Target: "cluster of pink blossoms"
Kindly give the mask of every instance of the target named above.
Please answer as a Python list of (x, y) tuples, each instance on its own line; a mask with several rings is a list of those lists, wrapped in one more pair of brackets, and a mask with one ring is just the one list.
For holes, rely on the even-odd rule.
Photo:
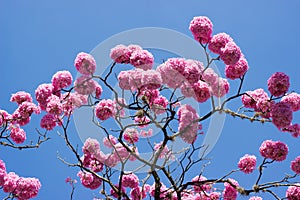
[(285, 160), (288, 153), (288, 146), (282, 142), (280, 141), (265, 140), (261, 145), (259, 149), (260, 153), (263, 157), (271, 159), (277, 161), (281, 161)]
[(289, 186), (286, 192), (286, 196), (288, 200), (299, 200), (300, 198), (300, 185), (298, 184), (295, 186)]
[(191, 144), (194, 143), (197, 137), (199, 126), (198, 122), (194, 122), (195, 120), (199, 118), (199, 116), (194, 108), (193, 108), (189, 105), (183, 105), (178, 109), (179, 125), (178, 129), (180, 133), (181, 131), (181, 138), (186, 142)]
[(117, 45), (117, 46), (111, 49), (110, 57), (117, 63), (122, 63), (127, 64), (129, 63), (135, 67), (140, 69), (147, 70), (152, 69), (154, 62), (154, 58), (152, 54), (148, 51), (141, 48), (140, 46), (136, 45), (131, 45), (127, 46), (123, 45)]
[(256, 164), (256, 157), (253, 155), (249, 155), (247, 154), (241, 158), (240, 159), (238, 163), (238, 166), (240, 170), (247, 174), (252, 173), (254, 171)]
[(41, 184), (39, 180), (35, 178), (28, 178), (20, 177), (16, 174), (13, 172), (6, 173), (6, 168), (4, 163), (1, 159), (0, 161), (0, 186), (3, 190), (6, 193), (10, 193), (19, 200), (27, 200), (36, 197), (41, 187)]
[(300, 156), (296, 157), (291, 163), (291, 166), (290, 166), (293, 172), (294, 171), (296, 174), (300, 174)]
[(225, 200), (235, 200), (237, 198), (238, 192), (236, 188), (231, 185), (232, 184), (237, 187), (239, 187), (239, 185), (237, 181), (233, 179), (229, 179), (229, 182), (231, 183), (226, 182), (224, 183), (223, 198)]

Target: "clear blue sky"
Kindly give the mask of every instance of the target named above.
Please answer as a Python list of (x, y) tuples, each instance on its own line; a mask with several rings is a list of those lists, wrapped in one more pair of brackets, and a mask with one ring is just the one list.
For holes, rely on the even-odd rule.
[[(139, 0), (125, 1), (84, 1), (72, 0), (60, 1), (56, 0), (48, 1), (27, 0), (19, 1), (15, 0), (7, 1), (1, 0), (0, 13), (0, 55), (1, 65), (0, 94), (0, 108), (13, 112), (15, 105), (9, 102), (11, 94), (21, 90), (29, 91), (34, 96), (34, 91), (39, 84), (50, 81), (53, 74), (59, 70), (69, 70), (75, 77), (76, 71), (72, 63), (77, 53), (82, 51), (89, 52), (100, 42), (115, 34), (129, 29), (143, 27), (160, 27), (172, 29), (191, 36), (188, 28), (190, 20), (195, 16), (206, 15), (211, 19), (214, 25), (214, 33), (225, 32), (231, 35), (242, 50), (248, 60), (250, 67), (244, 87), (245, 90), (251, 90), (259, 87), (266, 88), (266, 82), (270, 75), (277, 71), (282, 71), (290, 76), (292, 89), (300, 93), (299, 72), (299, 61), (300, 29), (299, 25), (300, 13), (300, 2), (296, 0), (290, 1), (261, 1), (257, 0), (249, 1), (230, 0), (226, 1), (213, 0), (209, 1), (143, 1)], [(209, 155), (213, 162), (204, 172), (207, 177), (216, 178), (235, 168), (238, 159), (246, 153), (257, 155), (259, 163), (262, 159), (259, 156), (258, 148), (263, 140), (267, 139), (280, 140), (289, 144), (290, 152), (286, 161), (268, 169), (265, 180), (280, 179), (285, 172), (290, 173), (289, 167), (290, 163), (300, 152), (299, 139), (292, 138), (289, 134), (278, 132), (274, 126), (270, 124), (262, 125), (232, 118), (228, 116), (221, 136), (215, 148)], [(8, 171), (14, 171), (22, 176), (35, 176), (41, 179), (42, 188), (37, 199), (69, 199), (70, 187), (63, 182), (67, 176), (75, 177), (77, 170), (66, 167), (56, 157), (58, 151), (62, 156), (73, 160), (72, 155), (68, 153), (64, 144), (54, 131), (49, 134), (52, 139), (43, 145), (37, 150), (28, 150), (20, 151), (0, 147), (0, 158), (6, 162)], [(75, 199), (91, 199), (98, 190), (90, 191), (77, 184)], [(251, 187), (254, 176), (241, 174), (236, 177), (241, 179), (240, 183)], [(73, 124), (69, 132), (75, 144), (82, 145)], [(38, 121), (33, 121), (33, 125), (26, 127), (29, 136), (34, 133), (34, 128), (38, 126)], [(294, 117), (294, 121), (300, 123), (300, 117), (298, 112)], [(222, 72), (223, 64), (217, 64)], [(279, 191), (282, 196), (286, 191)], [(0, 191), (0, 198), (5, 196)]]

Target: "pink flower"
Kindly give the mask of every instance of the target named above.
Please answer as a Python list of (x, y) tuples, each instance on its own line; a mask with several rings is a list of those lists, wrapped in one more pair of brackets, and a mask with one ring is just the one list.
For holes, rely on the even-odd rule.
[(33, 112), (34, 113), (39, 114), (40, 112), (40, 110), (34, 103), (30, 102), (24, 102), (20, 104), (16, 112), (23, 118), (27, 118), (31, 116)]
[(47, 100), (48, 102), (46, 107), (46, 111), (50, 114), (56, 115), (60, 115), (63, 111), (63, 107), (60, 101), (60, 98), (54, 95), (51, 95)]
[(247, 174), (252, 173), (254, 171), (256, 164), (256, 157), (253, 155), (249, 155), (247, 154), (240, 158), (240, 159), (238, 163), (238, 166), (240, 170)]
[(43, 84), (39, 85), (37, 89), (35, 91), (36, 100), (37, 100), (41, 109), (44, 110), (46, 109), (47, 101), (48, 97), (51, 96), (54, 89), (55, 88), (51, 85), (53, 84)]
[(125, 186), (124, 188), (122, 185), (121, 189), (119, 185), (115, 185), (116, 188), (118, 192), (117, 193), (115, 190), (111, 189), (110, 191), (110, 195), (116, 198), (120, 197), (119, 196), (118, 191), (121, 194), (125, 194), (126, 192)]
[(202, 76), (201, 74), (203, 80), (210, 85), (214, 84), (218, 79), (219, 78), (218, 76), (212, 68), (207, 68), (202, 74)]
[(182, 74), (187, 81), (192, 84), (193, 84), (199, 81), (200, 77), (201, 74), (204, 69), (203, 63), (199, 61), (190, 59), (186, 60), (186, 65)]
[[(164, 199), (166, 197), (168, 190), (166, 186), (162, 183), (161, 184), (160, 191), (159, 195), (160, 193), (159, 197), (162, 199)], [(149, 192), (152, 197), (156, 196), (155, 195), (155, 183), (152, 183), (154, 184), (150, 186)]]
[(143, 199), (147, 197), (147, 193), (146, 192), (144, 187), (144, 189), (141, 187), (137, 187), (133, 188), (130, 192), (130, 196), (132, 199), (133, 200), (138, 200)]
[(20, 91), (12, 95), (10, 100), (11, 102), (15, 102), (20, 105), (21, 103), (26, 102), (32, 102), (32, 98), (30, 94), (26, 92), (22, 91)]
[(181, 134), (181, 138), (186, 142), (191, 144), (192, 143), (196, 140), (197, 136), (198, 129), (199, 127), (197, 122), (193, 123), (192, 122), (200, 117), (199, 116), (198, 114), (197, 114), (195, 109), (194, 109), (189, 105), (185, 105), (187, 104), (180, 106), (180, 108), (178, 109), (179, 125), (178, 129)]
[(7, 175), (7, 174), (6, 170), (0, 169), (0, 187), (2, 187), (4, 183), (4, 179)]
[(103, 138), (103, 143), (106, 147), (111, 148), (117, 143), (117, 138), (111, 135), (110, 135), (107, 137)]
[(103, 99), (96, 105), (95, 109), (95, 113), (97, 117), (101, 120), (107, 120), (109, 118), (114, 116), (115, 114), (115, 110), (116, 106), (114, 102), (112, 100), (108, 99)]
[(300, 174), (300, 156), (296, 157), (291, 163), (291, 168), (296, 174)]
[(74, 64), (76, 68), (81, 74), (86, 75), (90, 75), (94, 73), (96, 68), (96, 64), (95, 60), (92, 55), (82, 52), (80, 53), (79, 53), (75, 59)]
[(293, 112), (299, 111), (300, 109), (300, 94), (294, 93), (295, 92), (291, 93), (286, 96), (282, 97), (281, 102), (283, 102), (288, 103), (291, 107)]
[(292, 124), (294, 125), (290, 125), (282, 129), (282, 131), (286, 132), (290, 132), (292, 135), (292, 136), (296, 138), (300, 136), (300, 124)]
[(4, 125), (6, 122), (7, 124), (7, 120), (8, 120), (12, 117), (4, 110), (0, 110), (0, 127)]
[(154, 58), (152, 54), (149, 51), (145, 50), (137, 50), (132, 52), (130, 58), (130, 65), (131, 63), (134, 67), (139, 68), (145, 70), (153, 69), (152, 68), (154, 63)]
[(293, 117), (293, 113), (289, 104), (288, 103), (281, 102), (274, 104), (272, 107), (270, 115), (272, 118), (272, 122), (278, 129), (287, 127), (287, 126), (291, 125), (292, 119)]
[(214, 35), (210, 41), (208, 45), (208, 47), (212, 52), (217, 54), (221, 54), (221, 48), (224, 48), (228, 42), (232, 42), (233, 40), (228, 34), (224, 33), (219, 33), (215, 35)]
[(295, 186), (289, 186), (286, 192), (286, 196), (288, 200), (299, 200), (300, 198), (300, 186), (299, 184)]
[(214, 82), (211, 86), (212, 94), (217, 97), (222, 97), (226, 95), (229, 91), (230, 86), (228, 81), (226, 81), (228, 80), (220, 77), (219, 77), (216, 82)]
[(212, 192), (209, 194), (209, 198), (211, 198), (208, 200), (219, 200), (221, 195), (219, 192)]
[(144, 70), (140, 69), (136, 68), (138, 69), (131, 70), (129, 75), (130, 79), (129, 77), (129, 82), (131, 89), (131, 90), (135, 90), (143, 88), (142, 87), (142, 78)]
[(103, 91), (102, 87), (96, 82), (97, 83), (96, 86), (95, 93), (95, 97), (99, 99)]
[(262, 198), (257, 196), (252, 196), (254, 197), (249, 198), (249, 200), (264, 200)]
[(41, 187), (41, 184), (39, 180), (35, 178), (25, 178), (21, 177), (17, 182), (17, 185), (15, 191), (13, 192), (18, 198), (19, 199), (28, 199), (36, 197)]
[(238, 62), (242, 55), (240, 48), (232, 41), (226, 44), (224, 48), (221, 48), (221, 52), (220, 57), (226, 65), (234, 65)]
[(142, 88), (144, 89), (140, 90), (138, 96), (141, 97), (142, 100), (151, 106), (153, 105), (155, 99), (159, 97), (159, 90), (155, 89), (151, 90), (153, 89)]
[(11, 172), (7, 174), (4, 178), (3, 191), (7, 193), (11, 193), (11, 192), (15, 191), (15, 190), (17, 186), (17, 181), (19, 180), (19, 176), (13, 172)]
[(235, 185), (236, 187), (240, 187), (239, 186), (238, 182), (232, 179), (229, 179), (229, 182), (231, 183), (225, 182), (224, 185), (223, 196), (224, 200), (235, 200), (237, 198), (238, 192), (235, 187), (234, 188), (231, 184)]
[(57, 121), (55, 117), (51, 114), (47, 114), (43, 116), (40, 123), (41, 128), (45, 128), (47, 130), (52, 130), (56, 125), (56, 121)]
[(131, 174), (126, 174), (122, 176), (122, 186), (125, 187), (134, 188), (138, 187), (139, 181), (138, 177), (133, 173), (129, 173)]
[(197, 184), (193, 185), (194, 191), (197, 193), (199, 193), (203, 191), (209, 192), (211, 190), (212, 186), (211, 184), (205, 183), (201, 183), (203, 181), (207, 180), (207, 178), (203, 176), (197, 176), (193, 178), (192, 181), (194, 183), (199, 183), (197, 186)]
[(211, 39), (212, 35), (212, 31), (213, 25), (209, 18), (208, 18), (204, 16), (196, 16), (198, 17), (194, 17), (190, 24), (189, 28), (193, 35), (195, 39), (196, 40), (203, 44), (204, 44), (208, 43)]
[(98, 140), (90, 138), (86, 139), (86, 140), (83, 147), (82, 148), (82, 152), (83, 150), (84, 154), (88, 154), (95, 155), (99, 152), (100, 152), (100, 145), (98, 141)]
[(234, 65), (226, 65), (225, 69), (225, 73), (226, 77), (233, 80), (241, 77), (247, 72), (249, 68), (247, 60), (243, 57), (241, 57), (238, 62)]
[(290, 85), (289, 78), (289, 76), (282, 72), (275, 72), (268, 80), (268, 89), (272, 95), (276, 97), (284, 95), (288, 90)]
[(161, 114), (165, 112), (168, 104), (168, 100), (163, 96), (158, 96), (160, 97), (155, 98), (153, 102), (152, 109), (156, 114)]
[(74, 93), (67, 93), (63, 94), (61, 98), (63, 111), (65, 114), (66, 115), (70, 115), (76, 107), (77, 108), (78, 108), (87, 103), (87, 95), (81, 95), (76, 92)]
[(79, 178), (80, 176), (80, 180), (82, 184), (82, 185), (88, 188), (93, 190), (99, 188), (102, 182), (102, 180), (100, 178), (91, 173), (87, 172), (79, 171), (77, 175)]
[(208, 84), (200, 80), (198, 82), (193, 85), (193, 87), (195, 94), (195, 98), (198, 102), (202, 103), (206, 101), (211, 97), (210, 92), (210, 88)]
[(151, 137), (153, 133), (153, 130), (151, 129), (147, 130), (149, 131), (142, 130), (140, 131), (140, 135), (144, 137)]
[(181, 93), (186, 97), (191, 97), (195, 98), (196, 97), (194, 89), (192, 85), (189, 84), (191, 83), (185, 82), (184, 81), (180, 87)]
[(138, 142), (139, 138), (139, 135), (137, 130), (133, 128), (127, 128), (124, 133), (124, 139), (129, 143), (133, 144), (137, 142)]
[(4, 164), (3, 160), (0, 160), (0, 170), (2, 170), (6, 171), (5, 162)]
[(118, 76), (118, 80), (119, 86), (120, 88), (126, 90), (130, 90), (131, 88), (130, 80), (131, 72), (133, 71), (121, 71)]
[(267, 100), (269, 99), (268, 95), (264, 90), (260, 88), (253, 91), (246, 91), (247, 95), (245, 94), (243, 95), (241, 99), (243, 104), (246, 108), (252, 108), (257, 109), (257, 107), (256, 105), (259, 100)]
[(13, 127), (11, 130), (10, 135), (11, 139), (16, 143), (19, 144), (23, 143), (26, 139), (26, 132), (22, 129), (18, 127)]
[(99, 84), (88, 76), (81, 76), (75, 80), (74, 85), (74, 90), (78, 93), (84, 95), (93, 94), (91, 93), (95, 92), (96, 88)]
[(115, 46), (115, 47), (111, 49), (110, 53), (110, 57), (117, 63), (126, 63), (126, 64), (130, 63), (130, 58), (131, 52), (128, 47), (127, 47), (124, 45), (119, 45)]
[(58, 90), (65, 88), (71, 85), (73, 81), (73, 79), (71, 73), (69, 71), (63, 70), (65, 71), (59, 71), (54, 74), (52, 78), (52, 84), (55, 89)]
[(121, 161), (119, 160), (124, 160), (128, 159), (131, 153), (120, 143), (116, 143), (118, 144), (114, 145), (114, 153), (113, 153), (118, 160)]
[(145, 87), (148, 89), (152, 90), (157, 89), (161, 86), (162, 82), (161, 74), (157, 71), (153, 70), (147, 70), (142, 73), (142, 77), (141, 81), (144, 88)]
[(266, 158), (269, 158), (276, 161), (281, 161), (285, 160), (288, 153), (288, 146), (285, 144), (279, 141), (273, 142), (275, 141), (269, 140), (265, 140), (261, 145), (259, 150), (261, 155)]
[(151, 121), (148, 117), (144, 116), (137, 116), (134, 118), (134, 122), (138, 124), (140, 128), (142, 128), (148, 126)]

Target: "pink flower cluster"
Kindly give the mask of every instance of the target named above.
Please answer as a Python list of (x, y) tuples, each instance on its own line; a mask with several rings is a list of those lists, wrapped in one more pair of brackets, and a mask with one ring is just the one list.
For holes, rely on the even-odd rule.
[(268, 80), (268, 89), (273, 96), (278, 97), (283, 95), (288, 91), (290, 84), (289, 80), (289, 76), (282, 72), (277, 72), (271, 76)]
[(248, 63), (245, 57), (243, 55), (238, 61), (236, 64), (232, 65), (226, 65), (225, 69), (225, 73), (226, 77), (233, 80), (241, 77), (247, 72), (249, 68)]
[(74, 90), (78, 93), (83, 95), (87, 95), (91, 94), (96, 91), (96, 88), (99, 87), (100, 87), (98, 83), (89, 76), (84, 75), (77, 78), (74, 83)]
[(79, 73), (83, 74), (84, 75), (90, 75), (94, 73), (96, 69), (96, 62), (93, 56), (89, 54), (83, 52), (79, 52), (81, 53), (78, 53), (75, 59), (74, 64)]
[(6, 170), (4, 162), (0, 159), (0, 186), (3, 190), (6, 193), (10, 193), (15, 197), (20, 200), (25, 200), (30, 199), (36, 197), (41, 187), (41, 184), (39, 180), (35, 178), (29, 178), (19, 177), (16, 173), (12, 172), (7, 173)]
[(152, 68), (154, 63), (154, 58), (152, 54), (148, 51), (147, 50), (143, 50), (140, 46), (136, 45), (130, 45), (126, 47), (125, 45), (117, 45), (117, 46), (111, 49), (110, 56), (116, 63), (124, 63), (128, 64), (129, 63), (135, 67), (138, 68), (145, 70), (148, 70)]
[(249, 155), (247, 154), (240, 158), (240, 159), (238, 163), (238, 166), (240, 170), (247, 174), (252, 173), (254, 171), (256, 164), (256, 157), (253, 155)]
[(63, 71), (59, 71), (54, 74), (52, 78), (52, 84), (54, 88), (54, 90), (60, 90), (67, 87), (71, 85), (73, 81), (73, 78), (70, 72), (65, 70)]
[(172, 150), (169, 150), (168, 146), (167, 148), (167, 145), (163, 147), (162, 144), (164, 143), (162, 142), (155, 144), (154, 147), (155, 152), (157, 152), (161, 149), (162, 149), (158, 157), (164, 159), (168, 160), (169, 159), (171, 158), (172, 160)]
[(278, 129), (287, 127), (292, 124), (291, 123), (293, 118), (293, 113), (291, 108), (289, 104), (284, 102), (280, 102), (273, 105), (271, 110), (270, 115), (272, 118), (272, 122)]
[(289, 186), (286, 192), (286, 196), (288, 200), (299, 200), (300, 198), (300, 186), (299, 184), (295, 186)]
[(193, 124), (193, 121), (199, 118), (199, 116), (194, 108), (193, 108), (189, 105), (186, 104), (179, 107), (181, 108), (178, 109), (179, 125), (178, 129), (181, 134), (181, 138), (186, 142), (191, 144), (195, 142), (199, 128), (198, 122), (194, 122)]
[(133, 128), (127, 128), (124, 132), (124, 140), (128, 142), (129, 143), (133, 144), (137, 142), (138, 142), (139, 138), (139, 134), (137, 130)]
[(97, 117), (101, 120), (107, 120), (109, 118), (114, 116), (116, 112), (116, 107), (115, 102), (109, 99), (103, 99), (96, 105), (95, 109), (95, 113)]
[(199, 17), (194, 17), (190, 24), (189, 28), (193, 35), (195, 39), (196, 40), (203, 44), (206, 44), (211, 40), (212, 36), (212, 31), (213, 25), (209, 18), (208, 18), (205, 16), (197, 16)]
[(277, 161), (281, 161), (285, 160), (288, 153), (288, 146), (282, 142), (280, 141), (265, 140), (261, 145), (259, 149), (260, 153), (263, 157), (271, 159)]
[(206, 177), (202, 176), (197, 176), (193, 178), (192, 181), (194, 183), (199, 183), (194, 185), (193, 184), (193, 188), (196, 193), (200, 193), (204, 191), (207, 192), (208, 192), (212, 189), (212, 185), (210, 184), (205, 183), (201, 183), (201, 181), (206, 181), (207, 179)]
[(291, 133), (293, 137), (298, 138), (300, 135), (300, 124), (293, 124), (291, 125), (290, 125), (282, 129), (282, 131), (286, 132), (290, 132)]
[(32, 102), (32, 98), (30, 94), (24, 91), (20, 91), (12, 95), (10, 100), (11, 102), (15, 102), (20, 105), (21, 104), (24, 102)]
[(292, 171), (294, 171), (296, 174), (300, 174), (300, 156), (296, 157), (291, 163), (291, 167)]
[(223, 198), (225, 200), (235, 200), (237, 198), (238, 192), (236, 188), (231, 185), (233, 185), (237, 187), (239, 187), (239, 185), (237, 181), (233, 179), (229, 179), (228, 181), (230, 182), (226, 182), (224, 183)]
[(102, 183), (102, 179), (95, 175), (91, 173), (87, 172), (79, 171), (77, 175), (79, 177), (82, 184), (84, 186), (88, 188), (93, 190), (98, 188), (100, 187)]
[(131, 174), (126, 174), (122, 176), (122, 186), (125, 187), (134, 188), (138, 187), (139, 183), (139, 179), (138, 178), (134, 173), (129, 173)]
[(288, 103), (290, 106), (293, 112), (299, 111), (300, 109), (300, 94), (294, 92), (292, 93), (291, 93), (283, 97), (282, 96), (281, 102)]

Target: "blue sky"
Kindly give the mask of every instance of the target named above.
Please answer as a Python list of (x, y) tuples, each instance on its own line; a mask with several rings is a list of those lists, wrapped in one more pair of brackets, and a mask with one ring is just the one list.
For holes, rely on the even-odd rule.
[[(225, 32), (231, 35), (241, 48), (249, 63), (250, 67), (243, 90), (251, 90), (260, 87), (266, 89), (266, 81), (273, 72), (282, 71), (290, 76), (292, 90), (300, 92), (298, 56), (299, 58), (300, 32), (299, 24), (300, 14), (300, 2), (296, 0), (292, 1), (282, 1), (278, 0), (270, 1), (240, 1), (236, 0), (222, 1), (213, 0), (209, 1), (137, 1), (85, 1), (71, 0), (61, 1), (56, 0), (45, 2), (35, 0), (11, 1), (1, 0), (0, 15), (0, 56), (1, 64), (0, 95), (0, 108), (13, 112), (15, 105), (9, 102), (11, 94), (21, 90), (29, 91), (32, 95), (39, 84), (50, 81), (53, 74), (59, 70), (69, 70), (75, 78), (77, 72), (73, 66), (73, 61), (77, 53), (82, 51), (89, 52), (102, 41), (113, 35), (133, 28), (148, 27), (161, 27), (175, 30), (192, 37), (188, 29), (189, 23), (194, 16), (205, 15), (211, 19), (214, 25), (214, 33)], [(253, 154), (259, 156), (258, 148), (263, 140), (268, 139), (285, 141), (291, 149), (286, 162), (278, 163), (278, 167), (269, 167), (264, 180), (272, 180), (277, 177), (281, 178), (284, 172), (290, 173), (289, 164), (299, 153), (299, 139), (292, 138), (289, 134), (278, 132), (272, 124), (259, 124), (232, 118), (227, 116), (222, 134), (215, 148), (209, 155), (213, 162), (204, 170), (207, 177), (216, 178), (235, 168), (238, 159), (246, 153)], [(67, 176), (75, 177), (77, 170), (66, 167), (57, 158), (57, 151), (64, 157), (73, 160), (72, 155), (68, 153), (62, 141), (53, 130), (50, 134), (52, 139), (43, 145), (37, 150), (28, 150), (20, 151), (0, 147), (0, 158), (6, 162), (8, 171), (14, 171), (22, 176), (35, 176), (40, 178), (43, 186), (37, 199), (68, 199), (70, 187), (63, 182)], [(90, 191), (77, 184), (75, 199), (92, 199), (93, 195), (97, 195), (97, 191)], [(241, 179), (240, 183), (251, 187), (254, 176), (240, 174), (236, 177)], [(71, 140), (80, 147), (81, 143), (73, 124), (70, 130)], [(38, 125), (37, 119), (33, 119), (33, 125), (26, 127), (29, 137)], [(300, 117), (298, 112), (294, 117), (295, 122), (300, 122)], [(216, 63), (222, 73), (224, 66), (220, 63)], [(234, 101), (233, 106), (241, 102)], [(282, 197), (285, 191), (279, 191)], [(5, 196), (0, 192), (0, 198)]]

